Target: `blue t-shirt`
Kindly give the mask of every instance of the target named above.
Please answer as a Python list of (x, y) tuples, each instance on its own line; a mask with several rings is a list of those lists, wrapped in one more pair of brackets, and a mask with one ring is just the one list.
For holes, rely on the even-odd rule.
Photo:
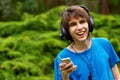
[(71, 80), (88, 80), (88, 76), (89, 76), (91, 72), (92, 76), (92, 80), (114, 80), (111, 69), (119, 60), (118, 56), (117, 55), (110, 42), (105, 38), (92, 38), (92, 43), (91, 47), (83, 52), (77, 53), (71, 51), (66, 48), (65, 48), (59, 53), (54, 61), (54, 80), (62, 80), (62, 76), (59, 66), (60, 62), (60, 58), (59, 60), (58, 56), (62, 58), (70, 57), (74, 65), (78, 65), (77, 66), (76, 70), (70, 73), (69, 78)]

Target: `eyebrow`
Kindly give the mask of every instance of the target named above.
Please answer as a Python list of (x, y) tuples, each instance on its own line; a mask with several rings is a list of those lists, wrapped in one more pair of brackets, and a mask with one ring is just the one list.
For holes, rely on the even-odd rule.
[[(80, 22), (81, 20), (85, 20), (86, 22), (86, 19), (84, 18), (80, 18)], [(71, 23), (69, 20), (69, 24), (71, 24), (73, 21)]]

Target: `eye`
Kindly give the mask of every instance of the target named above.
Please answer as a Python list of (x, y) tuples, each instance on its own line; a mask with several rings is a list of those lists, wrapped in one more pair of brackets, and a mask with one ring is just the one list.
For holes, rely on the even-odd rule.
[(75, 22), (73, 22), (68, 25), (71, 27), (72, 27), (78, 24)]
[(79, 23), (82, 24), (86, 22), (86, 20), (80, 20)]

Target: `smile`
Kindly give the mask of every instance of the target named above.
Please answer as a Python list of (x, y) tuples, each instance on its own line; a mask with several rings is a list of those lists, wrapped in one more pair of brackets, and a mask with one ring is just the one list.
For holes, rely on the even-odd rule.
[(77, 33), (75, 34), (81, 38), (83, 38), (85, 35), (85, 31), (81, 31), (83, 32)]

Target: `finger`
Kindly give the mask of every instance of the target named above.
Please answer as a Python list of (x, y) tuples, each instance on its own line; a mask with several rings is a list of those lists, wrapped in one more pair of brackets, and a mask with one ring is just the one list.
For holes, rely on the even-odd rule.
[(59, 67), (62, 68), (67, 64), (65, 63), (60, 63)]
[(62, 67), (60, 67), (62, 71), (67, 69), (73, 66), (73, 63), (71, 61), (70, 63), (59, 65)]
[(73, 66), (65, 70), (65, 72), (69, 73), (75, 71), (77, 67), (76, 65)]
[(73, 63), (71, 62), (67, 64), (66, 64), (63, 69), (65, 70), (68, 69), (73, 66)]

